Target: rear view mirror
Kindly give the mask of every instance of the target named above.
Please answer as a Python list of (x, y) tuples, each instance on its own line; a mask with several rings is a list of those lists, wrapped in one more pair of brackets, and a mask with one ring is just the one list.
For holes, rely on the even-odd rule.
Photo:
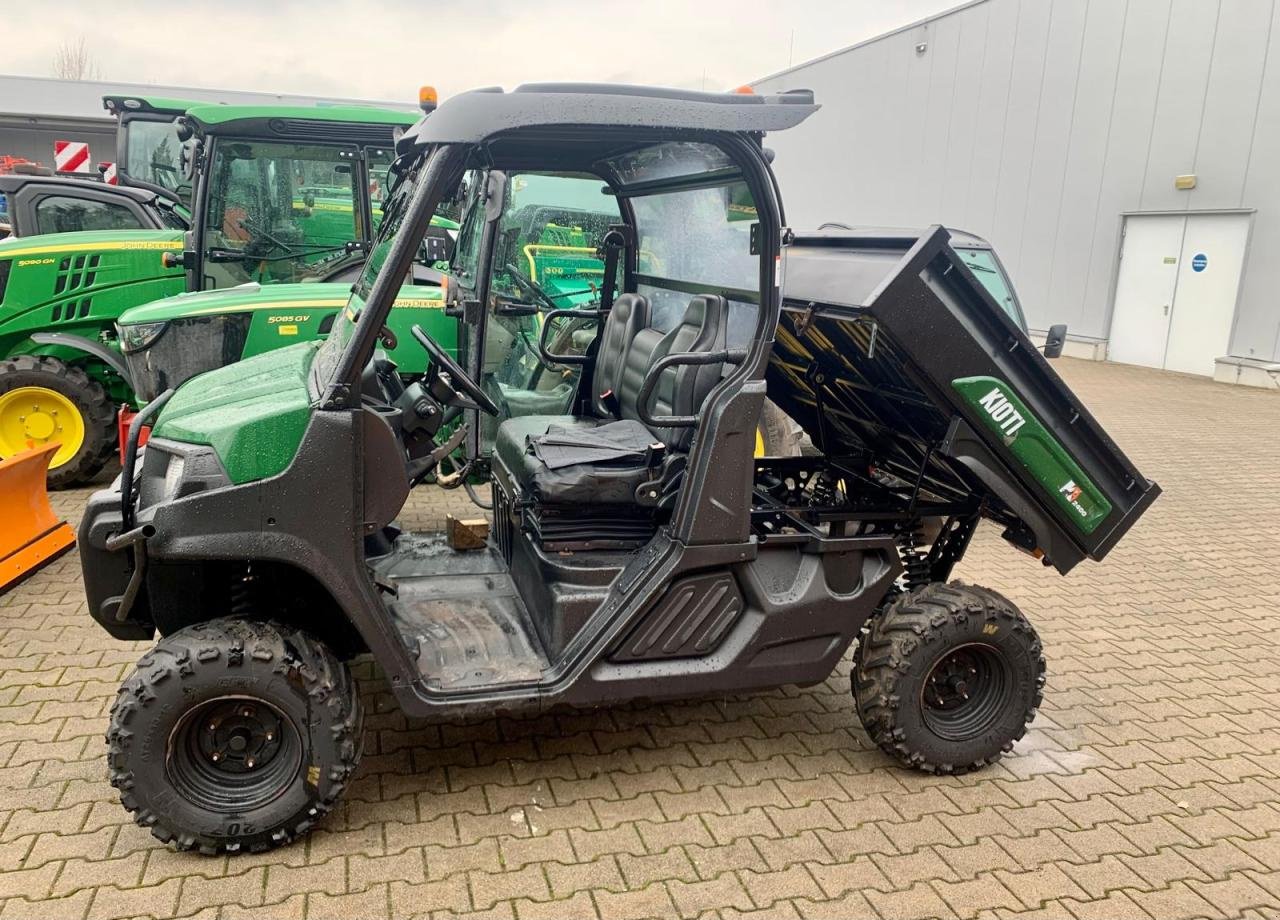
[(1045, 343), (1042, 350), (1046, 358), (1053, 359), (1061, 356), (1065, 342), (1067, 331), (1067, 324), (1057, 324), (1050, 327), (1047, 333)]
[(429, 264), (437, 262), (446, 262), (452, 259), (452, 241), (445, 230), (441, 228), (429, 228), (423, 239), (420, 254), (420, 261)]

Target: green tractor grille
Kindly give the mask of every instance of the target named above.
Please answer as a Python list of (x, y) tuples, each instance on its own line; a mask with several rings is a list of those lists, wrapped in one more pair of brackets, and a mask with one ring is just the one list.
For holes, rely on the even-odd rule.
[(61, 260), (54, 286), (54, 296), (72, 292), (83, 287), (91, 287), (94, 283), (101, 258), (100, 254), (87, 255), (83, 254), (73, 257), (68, 257)]
[(51, 320), (56, 323), (86, 318), (90, 315), (92, 300), (86, 297), (78, 301), (73, 300), (65, 303), (54, 304), (51, 314)]

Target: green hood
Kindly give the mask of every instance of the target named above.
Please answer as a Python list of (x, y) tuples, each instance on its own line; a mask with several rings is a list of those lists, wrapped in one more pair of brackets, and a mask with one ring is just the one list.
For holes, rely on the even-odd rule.
[(122, 325), (152, 323), (193, 316), (273, 309), (322, 308), (339, 309), (347, 303), (351, 288), (349, 283), (304, 282), (263, 285), (252, 282), (235, 287), (191, 293), (182, 293), (126, 310), (117, 321)]
[(310, 418), (311, 408), (307, 382), (308, 371), (319, 343), (310, 342), (279, 349), (202, 374), (180, 387), (159, 415), (152, 436), (212, 447), (232, 482), (238, 484), (270, 477), (284, 471), (294, 456)]
[(124, 252), (151, 256), (159, 266), (161, 252), (169, 250), (181, 250), (183, 246), (183, 231), (174, 230), (119, 230), (79, 231), (36, 235), (0, 240), (0, 259), (18, 258), (23, 260), (45, 258), (56, 261), (59, 255), (93, 252)]
[[(252, 282), (231, 288), (179, 294), (128, 309), (117, 320), (120, 325), (147, 324), (197, 316), (257, 311), (310, 309), (340, 309), (347, 304), (351, 291), (351, 283), (304, 282), (271, 284), (264, 286)], [(394, 303), (395, 307), (428, 306), (443, 306), (444, 289), (422, 286), (404, 286)]]

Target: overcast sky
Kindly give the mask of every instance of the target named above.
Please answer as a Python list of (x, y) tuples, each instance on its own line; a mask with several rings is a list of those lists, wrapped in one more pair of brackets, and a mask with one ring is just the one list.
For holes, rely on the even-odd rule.
[(83, 37), (102, 80), (378, 99), (415, 98), (419, 84), (433, 84), (445, 95), (480, 86), (551, 80), (617, 81), (725, 90), (956, 5), (959, 0), (692, 0), (575, 3), (568, 0), (263, 0), (125, 0), (114, 3), (63, 0), (26, 7), (28, 15), (5, 15), (6, 42), (0, 72), (50, 77), (59, 44)]

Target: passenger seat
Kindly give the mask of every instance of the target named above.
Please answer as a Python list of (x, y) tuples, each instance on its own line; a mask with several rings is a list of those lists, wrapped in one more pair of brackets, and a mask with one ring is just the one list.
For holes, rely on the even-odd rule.
[[(688, 451), (694, 428), (652, 428), (640, 420), (639, 395), (646, 376), (655, 363), (669, 354), (725, 350), (727, 301), (718, 295), (698, 295), (691, 300), (680, 323), (666, 335), (647, 325), (649, 303), (641, 296), (628, 293), (617, 300), (606, 324), (593, 378), (593, 417), (532, 416), (504, 421), (497, 432), (496, 455), (522, 493), (544, 504), (635, 505), (635, 491), (656, 473), (648, 458), (632, 456), (617, 460), (579, 463), (552, 469), (538, 457), (532, 441), (545, 434), (551, 425), (590, 429), (616, 421), (620, 438), (633, 443), (650, 439), (659, 453)], [(723, 375), (723, 363), (699, 366), (679, 365), (666, 369), (654, 390), (649, 407), (651, 415), (696, 415), (707, 395)], [(614, 314), (625, 300), (627, 305), (622, 314)], [(616, 419), (609, 411), (616, 406)]]

